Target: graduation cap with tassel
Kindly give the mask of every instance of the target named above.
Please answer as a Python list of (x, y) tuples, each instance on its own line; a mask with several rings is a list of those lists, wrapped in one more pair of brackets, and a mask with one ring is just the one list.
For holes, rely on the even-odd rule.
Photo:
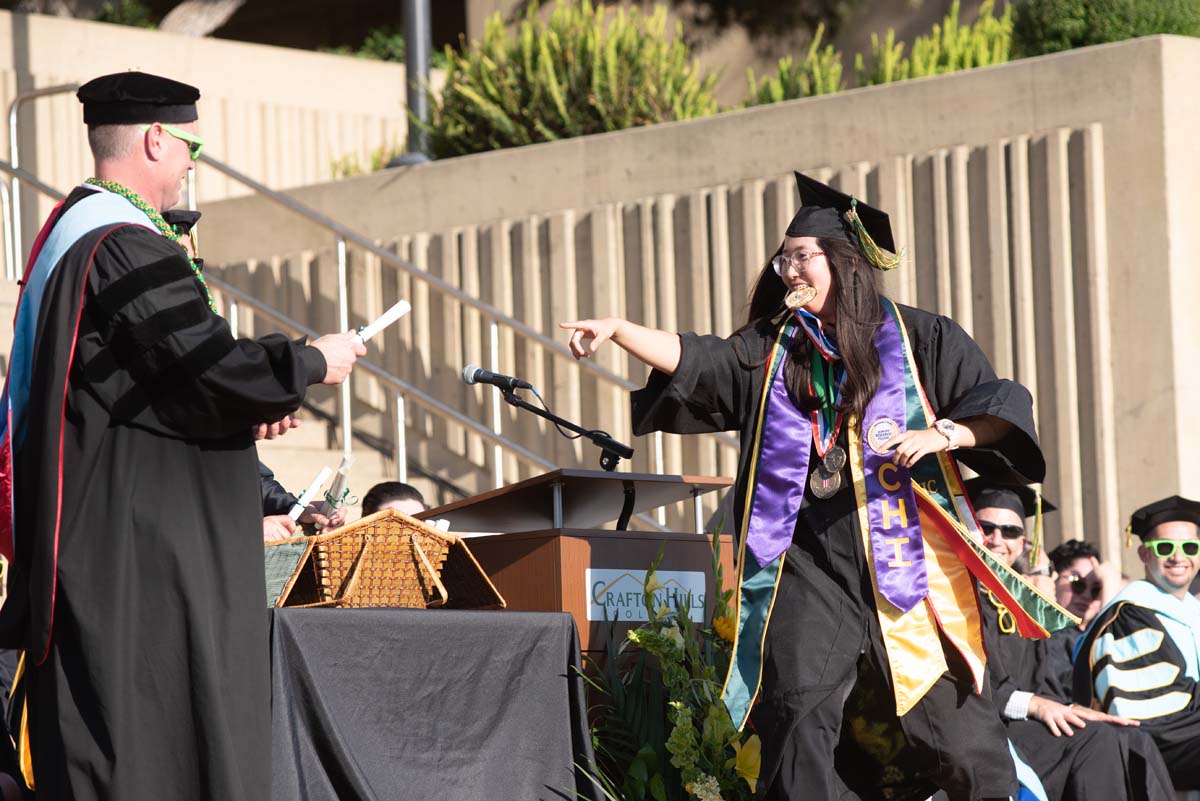
[(786, 232), (787, 236), (843, 237), (856, 246), (871, 265), (880, 270), (889, 271), (900, 265), (902, 259), (897, 254), (888, 214), (832, 187), (797, 171), (795, 175), (802, 205), (793, 218)]
[(1134, 535), (1145, 541), (1159, 524), (1170, 522), (1190, 522), (1200, 526), (1200, 502), (1174, 495), (1137, 509), (1132, 515), (1125, 531), (1127, 548), (1132, 546), (1132, 539)]
[(1042, 543), (1043, 518), (1046, 513), (1055, 511), (1057, 507), (1046, 499), (1038, 488), (1020, 485), (999, 485), (990, 482), (986, 479), (978, 477), (964, 481), (964, 488), (967, 492), (975, 509), (988, 508), (1001, 508), (1010, 510), (1024, 518), (1034, 517), (1033, 535), (1030, 540), (1030, 552), (1036, 554)]

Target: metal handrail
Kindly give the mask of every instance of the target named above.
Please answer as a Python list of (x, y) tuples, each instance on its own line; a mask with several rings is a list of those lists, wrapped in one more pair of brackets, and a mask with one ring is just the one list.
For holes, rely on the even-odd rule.
[[(559, 467), (521, 445), (497, 433), (420, 390), (400, 377), (365, 359), (358, 359), (354, 369), (365, 371), (393, 389), (402, 393), (439, 416), (449, 419), (498, 446), (506, 448), (513, 454), (527, 463), (544, 470), (553, 470)], [(318, 332), (289, 317), (250, 295), (217, 278), (206, 277), (211, 287), (234, 298), (289, 331), (314, 339), (320, 336)], [(644, 513), (638, 513), (636, 519), (658, 531), (667, 531), (666, 527)], [(397, 408), (397, 427), (401, 432), (404, 428), (404, 407), (401, 403)], [(399, 440), (396, 446), (398, 459), (403, 458)]]
[[(575, 358), (566, 346), (497, 308), (468, 294), (452, 284), (400, 257), (358, 232), (283, 193), (271, 189), (227, 164), (202, 153), (199, 160), (295, 213), (328, 230), (337, 236), (372, 254), (383, 262), (427, 284), (436, 291), (457, 301), (551, 351), (574, 362)], [(593, 362), (576, 362), (586, 369), (626, 390), (638, 389), (639, 385)]]
[[(9, 156), (12, 168), (19, 169), (20, 163), (18, 124), (18, 112), (25, 102), (41, 97), (73, 91), (79, 88), (78, 83), (66, 83), (27, 91), (16, 95), (9, 105), (8, 115), (9, 131)], [(15, 260), (20, 261), (23, 256), (19, 191), (20, 181), (30, 179), (12, 172), (11, 189), (12, 250)]]
[[(509, 316), (499, 309), (464, 292), (460, 289), (386, 249), (367, 237), (285, 194), (269, 188), (227, 164), (202, 153), (199, 160), (286, 208), (333, 233), (341, 240), (350, 242), (377, 257), (381, 262), (400, 270), (427, 284), (433, 289), (480, 313), (495, 323), (506, 326), (522, 336), (626, 391), (640, 389), (639, 385), (589, 360), (576, 360), (567, 347), (517, 319)], [(737, 439), (725, 433), (708, 434), (721, 443), (737, 449), (739, 444)]]
[[(469, 429), (483, 438), (507, 448), (524, 461), (540, 469), (557, 469), (558, 466), (526, 448), (520, 444), (501, 435), (497, 435), (490, 429), (424, 392), (408, 382), (370, 361), (360, 358), (355, 365), (355, 370), (363, 370), (396, 390), (402, 391), (420, 405)], [(206, 282), (213, 288), (279, 324), (286, 330), (314, 339), (319, 337), (320, 333), (291, 318), (222, 280), (206, 275)]]

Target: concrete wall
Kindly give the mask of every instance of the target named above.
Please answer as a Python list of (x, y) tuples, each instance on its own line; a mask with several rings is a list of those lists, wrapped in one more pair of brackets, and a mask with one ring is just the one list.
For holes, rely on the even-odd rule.
[[(407, 132), (403, 65), (219, 40), (178, 36), (133, 28), (47, 16), (0, 12), (0, 101), (5, 111), (18, 92), (70, 82), (80, 83), (99, 75), (132, 68), (162, 74), (200, 87), (200, 129), (206, 140), (206, 152), (276, 189), (332, 179), (334, 161), (352, 154), (368, 165), (370, 152), (384, 145), (403, 145)], [(80, 103), (69, 93), (32, 101), (21, 109), (21, 163), (51, 185), (65, 191), (92, 173)], [(197, 195), (214, 200), (247, 193), (241, 186), (210, 170), (200, 174)], [(31, 202), (22, 209), (30, 227), (48, 211), (48, 204)], [(1, 152), (8, 152), (8, 114), (0, 118)], [(27, 229), (24, 238), (27, 247), (33, 234)]]
[[(978, 70), (678, 123), (458, 159), (297, 190), (295, 195), (395, 249), (427, 269), (561, 340), (554, 323), (575, 316), (616, 314), (666, 329), (728, 333), (738, 325), (749, 285), (776, 245), (796, 203), (790, 169), (812, 170), (890, 212), (909, 263), (884, 281), (895, 299), (954, 316), (977, 339), (1002, 375), (1015, 377), (1032, 389), (1050, 470), (1045, 491), (1063, 510), (1048, 519), (1051, 545), (1063, 536), (1084, 536), (1114, 554), (1130, 510), (1173, 491), (1200, 497), (1200, 451), (1193, 449), (1200, 329), (1200, 275), (1195, 268), (1200, 169), (1193, 133), (1200, 118), (1188, 85), (1200, 65), (1200, 40), (1154, 37)], [(328, 329), (335, 318), (329, 236), (261, 200), (241, 199), (206, 206), (207, 258), (232, 278), (311, 323)], [(351, 296), (357, 318), (367, 317), (399, 295), (412, 298), (416, 311), (377, 357), (470, 414), (486, 419), (486, 395), (456, 380), (461, 364), (484, 361), (485, 333), (477, 317), (360, 254), (352, 254)], [(629, 438), (626, 397), (565, 361), (508, 338), (502, 342), (501, 369), (534, 380), (557, 411)], [(482, 443), (418, 417), (410, 421), (409, 439), (459, 455), (448, 470), (464, 481), (488, 460)], [(669, 438), (664, 467), (671, 472), (731, 474), (734, 454), (711, 440)], [(505, 429), (558, 463), (593, 462), (594, 455), (524, 418), (509, 417)], [(362, 381), (357, 387), (361, 425), (386, 408), (384, 393)], [(644, 372), (609, 348), (603, 362), (639, 381)], [(635, 469), (650, 469), (650, 442), (639, 440)]]

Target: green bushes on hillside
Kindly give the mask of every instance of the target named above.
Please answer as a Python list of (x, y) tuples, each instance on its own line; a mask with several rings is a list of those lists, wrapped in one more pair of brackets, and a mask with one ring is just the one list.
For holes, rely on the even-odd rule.
[(441, 158), (656, 123), (707, 116), (718, 111), (712, 91), (716, 76), (702, 74), (694, 63), (679, 27), (668, 37), (665, 8), (660, 7), (651, 15), (621, 8), (608, 20), (605, 6), (594, 7), (591, 0), (559, 0), (548, 21), (539, 20), (536, 2), (530, 6), (514, 34), (507, 31), (498, 13), (487, 22), (482, 42), (464, 46), (461, 53), (447, 47), (447, 80), (441, 94), (429, 90), (431, 118), (427, 127), (433, 156)]
[(857, 54), (855, 60), (856, 79), (859, 86), (874, 85), (912, 78), (925, 77), (1007, 62), (1010, 57), (1013, 26), (1013, 8), (1010, 4), (998, 18), (995, 13), (993, 0), (987, 0), (981, 5), (978, 17), (972, 26), (964, 26), (959, 23), (959, 0), (954, 0), (950, 9), (940, 25), (936, 23), (929, 34), (917, 37), (912, 45), (910, 58), (903, 56), (904, 43), (895, 41), (894, 31), (890, 29), (882, 43), (874, 33), (872, 39), (871, 68), (867, 70), (862, 54)]
[(1200, 0), (1016, 0), (1013, 36), (1015, 53), (1021, 57), (1040, 55), (1085, 46), (1156, 34), (1200, 35)]
[(779, 60), (775, 75), (764, 75), (761, 82), (757, 81), (752, 69), (748, 70), (748, 76), (750, 95), (745, 103), (749, 106), (779, 102), (785, 100), (838, 92), (846, 87), (842, 79), (843, 68), (840, 53), (830, 44), (822, 45), (824, 26), (820, 25), (802, 62), (795, 62), (790, 55)]

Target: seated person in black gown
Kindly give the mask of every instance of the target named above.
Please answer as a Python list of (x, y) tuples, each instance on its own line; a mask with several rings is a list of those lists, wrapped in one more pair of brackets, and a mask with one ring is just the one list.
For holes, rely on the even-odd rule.
[[(1016, 632), (1011, 614), (992, 592), (982, 588), (980, 593), (993, 699), (1017, 753), (1038, 775), (1049, 798), (1076, 801), (1088, 799), (1172, 799), (1173, 793), (1167, 768), (1149, 736), (1138, 729), (1135, 721), (1114, 717), (1092, 709), (1070, 705), (1065, 697), (1055, 697), (1044, 679), (1051, 666), (1047, 653), (1047, 640), (1026, 640)], [(1029, 549), (1024, 519), (1035, 514), (1036, 494), (1026, 487), (1000, 487), (973, 481), (967, 483), (987, 547), (1010, 566)], [(1054, 509), (1043, 501), (1043, 512)]]
[(1098, 549), (1091, 543), (1080, 540), (1066, 540), (1050, 552), (1056, 602), (1082, 621), (1079, 625), (1067, 627), (1053, 633), (1046, 645), (1053, 670), (1047, 677), (1057, 696), (1071, 698), (1072, 676), (1072, 659), (1076, 643), (1102, 608), (1128, 583), (1121, 575), (1119, 564), (1109, 561), (1101, 561)]

